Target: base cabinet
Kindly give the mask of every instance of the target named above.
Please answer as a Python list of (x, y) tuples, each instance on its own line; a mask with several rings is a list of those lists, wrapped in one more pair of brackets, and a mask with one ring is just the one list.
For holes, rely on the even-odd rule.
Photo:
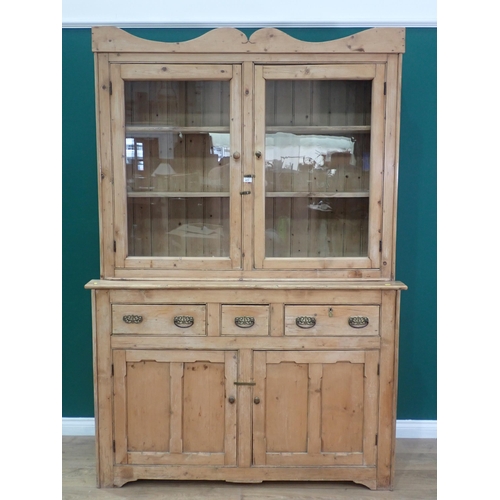
[[(378, 379), (378, 351), (332, 352), (310, 351), (252, 351), (254, 375), (252, 382), (237, 381), (238, 351), (117, 350), (113, 352), (115, 436), (115, 461), (120, 464), (187, 464), (236, 466), (237, 412), (252, 414), (252, 466), (375, 465)], [(252, 386), (251, 394), (238, 395), (238, 384)]]
[(395, 408), (397, 324), (400, 284), (395, 282), (378, 289), (373, 285), (355, 290), (336, 282), (331, 289), (298, 289), (293, 285), (260, 284), (259, 289), (231, 288), (204, 289), (207, 285), (199, 282), (199, 289), (189, 289), (185, 284), (174, 290), (144, 282), (117, 289), (114, 281), (93, 281), (98, 451), (98, 474), (100, 487), (119, 486), (138, 479), (212, 479), (240, 482), (258, 482), (268, 480), (353, 480), (374, 489), (392, 487)]

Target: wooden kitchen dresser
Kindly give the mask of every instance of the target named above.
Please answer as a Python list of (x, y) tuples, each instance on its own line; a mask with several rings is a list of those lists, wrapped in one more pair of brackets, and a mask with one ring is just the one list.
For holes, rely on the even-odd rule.
[(92, 291), (98, 485), (105, 488), (140, 479), (192, 479), (256, 482), (271, 480), (351, 480), (374, 489), (391, 489), (393, 480), (400, 292), (407, 287), (394, 279), (401, 63), (405, 34), (403, 29), (369, 29), (346, 38), (324, 42), (303, 42), (273, 28), (260, 29), (248, 37), (237, 29), (218, 28), (194, 40), (172, 43), (143, 40), (114, 27), (93, 28), (93, 49), (95, 53), (101, 265), (101, 276), (85, 285)]

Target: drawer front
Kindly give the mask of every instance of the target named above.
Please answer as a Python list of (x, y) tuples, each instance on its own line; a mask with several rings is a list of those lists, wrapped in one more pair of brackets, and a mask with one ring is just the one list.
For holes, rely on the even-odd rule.
[(296, 336), (356, 336), (360, 335), (365, 336), (374, 336), (379, 335), (379, 306), (358, 306), (354, 305), (344, 306), (333, 306), (323, 305), (319, 306), (299, 305), (287, 305), (285, 308), (285, 335)]
[(112, 305), (112, 330), (113, 334), (136, 334), (159, 335), (206, 335), (206, 306), (198, 304), (164, 305)]
[(252, 335), (264, 336), (269, 335), (269, 306), (265, 305), (222, 305), (221, 330), (221, 335)]

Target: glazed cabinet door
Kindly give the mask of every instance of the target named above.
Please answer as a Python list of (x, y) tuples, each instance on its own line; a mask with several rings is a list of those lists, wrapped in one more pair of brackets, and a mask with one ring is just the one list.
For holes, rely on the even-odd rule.
[(375, 464), (378, 388), (378, 351), (335, 352), (301, 351), (269, 352), (259, 351), (254, 354), (254, 378), (255, 382), (253, 408), (253, 465), (258, 466), (322, 466), (347, 465), (371, 466)]
[(111, 100), (115, 212), (114, 217), (115, 249), (115, 267), (119, 269), (142, 270), (236, 269), (241, 267), (240, 219), (241, 205), (239, 190), (241, 171), (241, 67), (236, 65), (114, 64), (111, 68), (112, 95)]
[(236, 408), (234, 402), (234, 383), (236, 379), (237, 353), (232, 351), (131, 350), (115, 350), (113, 354), (114, 378), (114, 414), (115, 464), (156, 465), (160, 464), (179, 465), (187, 464), (224, 466), (236, 464)]
[(256, 139), (255, 150), (255, 219), (264, 223), (255, 227), (255, 267), (266, 269), (379, 269), (380, 265), (384, 155), (384, 94), (385, 64), (332, 64), (324, 65), (255, 66)]

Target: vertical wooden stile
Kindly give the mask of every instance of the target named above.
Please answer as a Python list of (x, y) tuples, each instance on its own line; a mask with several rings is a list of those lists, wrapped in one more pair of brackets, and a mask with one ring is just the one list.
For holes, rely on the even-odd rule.
[(114, 380), (114, 396), (113, 400), (114, 408), (114, 436), (115, 462), (123, 464), (127, 462), (127, 443), (128, 439), (127, 418), (127, 398), (126, 375), (126, 358), (125, 351), (116, 349), (113, 353)]
[[(237, 391), (236, 401), (238, 401), (237, 439), (238, 467), (250, 467), (252, 463), (252, 414), (253, 410), (252, 395), (252, 387), (248, 385), (241, 385), (236, 387)], [(240, 349), (239, 353), (238, 374), (238, 381), (243, 382), (250, 382), (253, 377), (253, 352), (249, 349)]]
[[(400, 335), (400, 309), (401, 291), (397, 289), (396, 294), (395, 305), (396, 309), (395, 326), (393, 341), (394, 343), (394, 376), (392, 400), (393, 418), (392, 417), (393, 424), (393, 428), (392, 437), (393, 435), (391, 450), (392, 464), (394, 463), (396, 451), (396, 429), (397, 409), (398, 387), (399, 379), (398, 375), (399, 359)], [(389, 485), (394, 485), (395, 471), (396, 468), (393, 464), (391, 467), (391, 473)]]
[[(96, 337), (97, 329), (96, 298), (96, 290), (91, 290), (91, 310), (92, 332), (92, 356), (93, 378), (93, 386), (94, 408), (98, 408), (99, 400), (99, 386), (97, 376), (97, 365), (98, 357), (97, 355), (99, 344)], [(99, 471), (101, 470), (100, 457), (100, 452), (99, 448), (100, 440), (99, 434), (100, 430), (99, 423), (99, 412), (95, 411), (94, 421), (95, 429), (95, 451), (96, 469), (98, 473), (96, 478), (97, 486), (99, 486)]]
[(109, 54), (95, 54), (96, 87), (95, 91), (96, 99), (98, 174), (99, 217), (100, 243), (100, 277), (114, 277), (114, 247), (113, 190), (113, 174), (112, 161), (113, 155), (111, 139), (112, 135), (110, 115), (110, 87), (111, 77), (109, 67)]
[(252, 440), (253, 450), (253, 465), (266, 465), (266, 430), (265, 426), (266, 410), (266, 351), (254, 351), (254, 360), (253, 377), (256, 384), (253, 391), (253, 396), (261, 399), (258, 405), (252, 403), (253, 415)]
[[(372, 84), (372, 109), (370, 167), (370, 193), (379, 193), (382, 197), (383, 189), (384, 157), (384, 150), (385, 100), (383, 91), (385, 78), (385, 65), (376, 64), (376, 75)], [(368, 245), (368, 254), (374, 268), (380, 267), (380, 253), (379, 249), (380, 233), (383, 218), (382, 209), (382, 199), (371, 195), (369, 201), (370, 227)]]
[(111, 309), (109, 301), (109, 290), (96, 290), (95, 295), (95, 337), (97, 350), (95, 354), (96, 366), (96, 374), (95, 383), (98, 388), (97, 395), (96, 418), (98, 442), (97, 447), (99, 459), (98, 479), (98, 485), (104, 488), (113, 486), (113, 465), (114, 461), (113, 440), (113, 385), (111, 340), (108, 333), (111, 328)]
[(281, 303), (274, 303), (270, 305), (270, 323), (269, 321), (270, 329), (270, 336), (284, 336), (284, 305)]
[(379, 378), (377, 373), (379, 361), (379, 355), (378, 351), (368, 351), (365, 356), (364, 416), (363, 442), (364, 458), (364, 464), (371, 466), (376, 464), (376, 448), (375, 444), (378, 431), (377, 425), (379, 420), (376, 418), (378, 403), (379, 383)]
[(399, 135), (399, 106), (400, 92), (399, 55), (389, 55), (387, 65), (387, 81), (391, 83), (387, 86), (386, 105), (386, 128), (384, 187), (384, 191), (386, 198), (384, 205), (384, 225), (383, 238), (385, 243), (382, 253), (382, 271), (385, 278), (389, 279), (393, 274), (394, 264), (392, 261), (394, 253), (395, 244), (396, 220), (396, 211), (397, 165), (398, 159), (397, 155)]
[(388, 290), (382, 292), (381, 323), (380, 373), (379, 380), (380, 385), (379, 418), (377, 461), (377, 482), (379, 487), (390, 487), (393, 473), (394, 455), (395, 423), (394, 390), (396, 381), (395, 364), (395, 348), (394, 337), (396, 317), (396, 291)]
[[(263, 76), (263, 66), (256, 65), (254, 68), (254, 96), (255, 102), (254, 125), (255, 128), (253, 138), (250, 144), (254, 143), (255, 150), (250, 149), (252, 162), (255, 166), (254, 206), (253, 210), (255, 223), (253, 229), (254, 234), (253, 239), (254, 241), (253, 246), (255, 254), (255, 268), (262, 268), (265, 255), (265, 235), (266, 205), (265, 168), (264, 170), (265, 156), (265, 125), (266, 110), (264, 109), (265, 101), (266, 83)], [(255, 158), (255, 151), (261, 152), (261, 158)], [(244, 129), (248, 128), (247, 124)]]
[(238, 373), (237, 356), (237, 352), (233, 351), (226, 351), (225, 355), (225, 438), (224, 449), (225, 465), (236, 465), (237, 459), (237, 403), (229, 403), (229, 397), (236, 394), (236, 387), (234, 383), (237, 379)]
[(207, 320), (208, 324), (207, 329), (207, 336), (220, 336), (220, 331), (221, 309), (220, 304), (216, 303), (207, 303)]
[(182, 436), (183, 436), (182, 428), (183, 410), (183, 400), (184, 396), (183, 391), (184, 363), (180, 362), (172, 362), (170, 365), (170, 393), (171, 397), (170, 408), (171, 413), (170, 422), (170, 439), (169, 450), (171, 454), (181, 454), (183, 450)]
[(311, 363), (309, 366), (308, 413), (308, 443), (307, 450), (308, 454), (318, 455), (322, 452), (321, 425), (321, 385), (323, 369), (323, 365), (320, 363)]
[(114, 201), (115, 209), (114, 218), (115, 222), (114, 233), (114, 238), (116, 242), (115, 267), (124, 267), (127, 249), (124, 243), (128, 241), (127, 222), (127, 196), (125, 172), (125, 135), (124, 126), (125, 120), (123, 107), (124, 97), (124, 83), (121, 77), (119, 65), (111, 65), (111, 79), (113, 86), (113, 93), (111, 97), (111, 114), (114, 118), (111, 123), (111, 129), (114, 140), (112, 141), (113, 149), (114, 193)]
[[(230, 241), (230, 256), (233, 268), (238, 269), (245, 265), (247, 269), (251, 268), (251, 251), (249, 244), (248, 233), (242, 233), (241, 221), (249, 218), (252, 214), (250, 197), (238, 195), (242, 184), (242, 168), (247, 168), (249, 163), (251, 164), (251, 157), (247, 148), (243, 149), (243, 144), (247, 145), (246, 136), (249, 132), (243, 123), (251, 112), (251, 78), (248, 66), (233, 65), (233, 77), (231, 81), (230, 116), (231, 149), (230, 164), (230, 209), (227, 217), (229, 221)], [(242, 98), (242, 88), (245, 88), (244, 95), (248, 89), (250, 94)], [(234, 158), (233, 153), (240, 152), (240, 159)], [(251, 218), (246, 224), (251, 226)], [(242, 133), (244, 137), (242, 144)]]

